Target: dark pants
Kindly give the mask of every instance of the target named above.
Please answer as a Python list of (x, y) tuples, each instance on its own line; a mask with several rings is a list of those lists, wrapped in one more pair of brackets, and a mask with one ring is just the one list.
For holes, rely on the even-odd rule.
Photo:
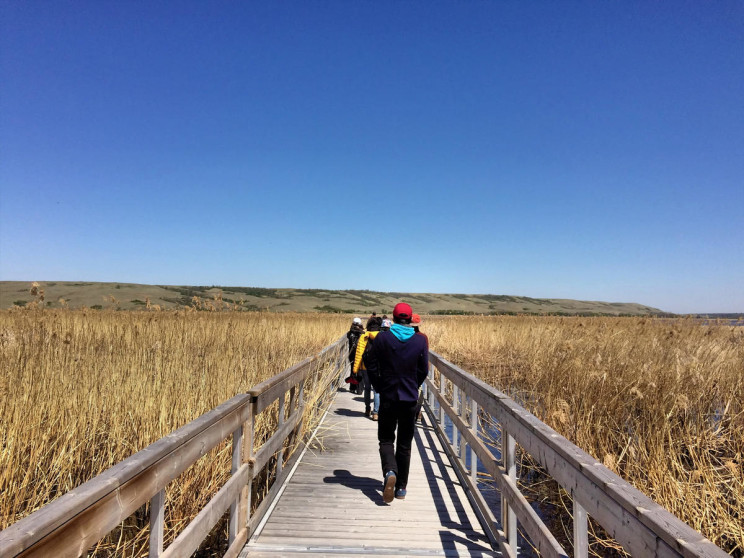
[[(414, 436), (417, 402), (391, 401), (382, 396), (380, 404), (378, 428), (379, 452), (380, 452), (383, 475), (389, 471), (394, 471), (397, 477), (396, 488), (406, 488), (409, 474), (412, 441)], [(397, 428), (397, 445), (396, 442), (396, 426)]]

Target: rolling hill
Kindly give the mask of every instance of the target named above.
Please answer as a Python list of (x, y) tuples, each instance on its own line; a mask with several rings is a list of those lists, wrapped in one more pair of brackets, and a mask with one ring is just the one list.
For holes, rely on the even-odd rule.
[(237, 287), (155, 285), (123, 283), (82, 282), (39, 282), (36, 296), (31, 293), (32, 282), (20, 281), (1, 281), (0, 286), (0, 309), (22, 306), (39, 300), (43, 291), (43, 306), (53, 308), (67, 307), (74, 308), (86, 307), (94, 309), (144, 309), (157, 307), (167, 309), (192, 306), (201, 309), (221, 309), (229, 307), (237, 309), (284, 312), (337, 312), (367, 314), (371, 312), (391, 313), (394, 304), (402, 300), (410, 303), (416, 312), (422, 314), (536, 314), (603, 315), (661, 315), (661, 310), (636, 303), (584, 301), (565, 299), (542, 299), (510, 295), (474, 294), (448, 294), (381, 292), (365, 290), (343, 290)]

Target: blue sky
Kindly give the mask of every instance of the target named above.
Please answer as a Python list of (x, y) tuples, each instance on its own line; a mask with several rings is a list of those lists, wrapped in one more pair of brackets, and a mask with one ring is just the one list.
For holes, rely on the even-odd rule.
[(464, 1), (132, 2), (0, 2), (0, 280), (67, 280), (503, 294), (643, 303), (673, 312), (742, 312), (744, 303), (744, 2), (507, 2)]

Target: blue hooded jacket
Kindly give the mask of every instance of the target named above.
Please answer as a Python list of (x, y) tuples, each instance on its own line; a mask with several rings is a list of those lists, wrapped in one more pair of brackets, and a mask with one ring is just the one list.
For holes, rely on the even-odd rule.
[(428, 345), (424, 336), (414, 335), (413, 328), (394, 324), (390, 331), (382, 331), (376, 337), (371, 349), (365, 358), (365, 363), (374, 388), (384, 399), (413, 402), (418, 400), (418, 390), (428, 374)]

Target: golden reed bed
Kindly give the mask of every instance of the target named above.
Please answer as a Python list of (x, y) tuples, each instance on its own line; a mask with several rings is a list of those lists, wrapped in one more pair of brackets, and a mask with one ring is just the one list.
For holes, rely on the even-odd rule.
[[(702, 325), (697, 322), (625, 318), (451, 317), (424, 320), (433, 349), (517, 398), (543, 420), (735, 556), (744, 552), (744, 472), (744, 328)], [(235, 312), (139, 312), (30, 309), (0, 312), (0, 524), (3, 528), (233, 396), (322, 348), (346, 332), (351, 317), (325, 314), (278, 314)], [(223, 445), (169, 485), (167, 498), (166, 543), (192, 518), (229, 475), (229, 445)], [(109, 536), (98, 548), (95, 555), (146, 556), (146, 518), (140, 518)], [(207, 547), (200, 555), (213, 555)]]

